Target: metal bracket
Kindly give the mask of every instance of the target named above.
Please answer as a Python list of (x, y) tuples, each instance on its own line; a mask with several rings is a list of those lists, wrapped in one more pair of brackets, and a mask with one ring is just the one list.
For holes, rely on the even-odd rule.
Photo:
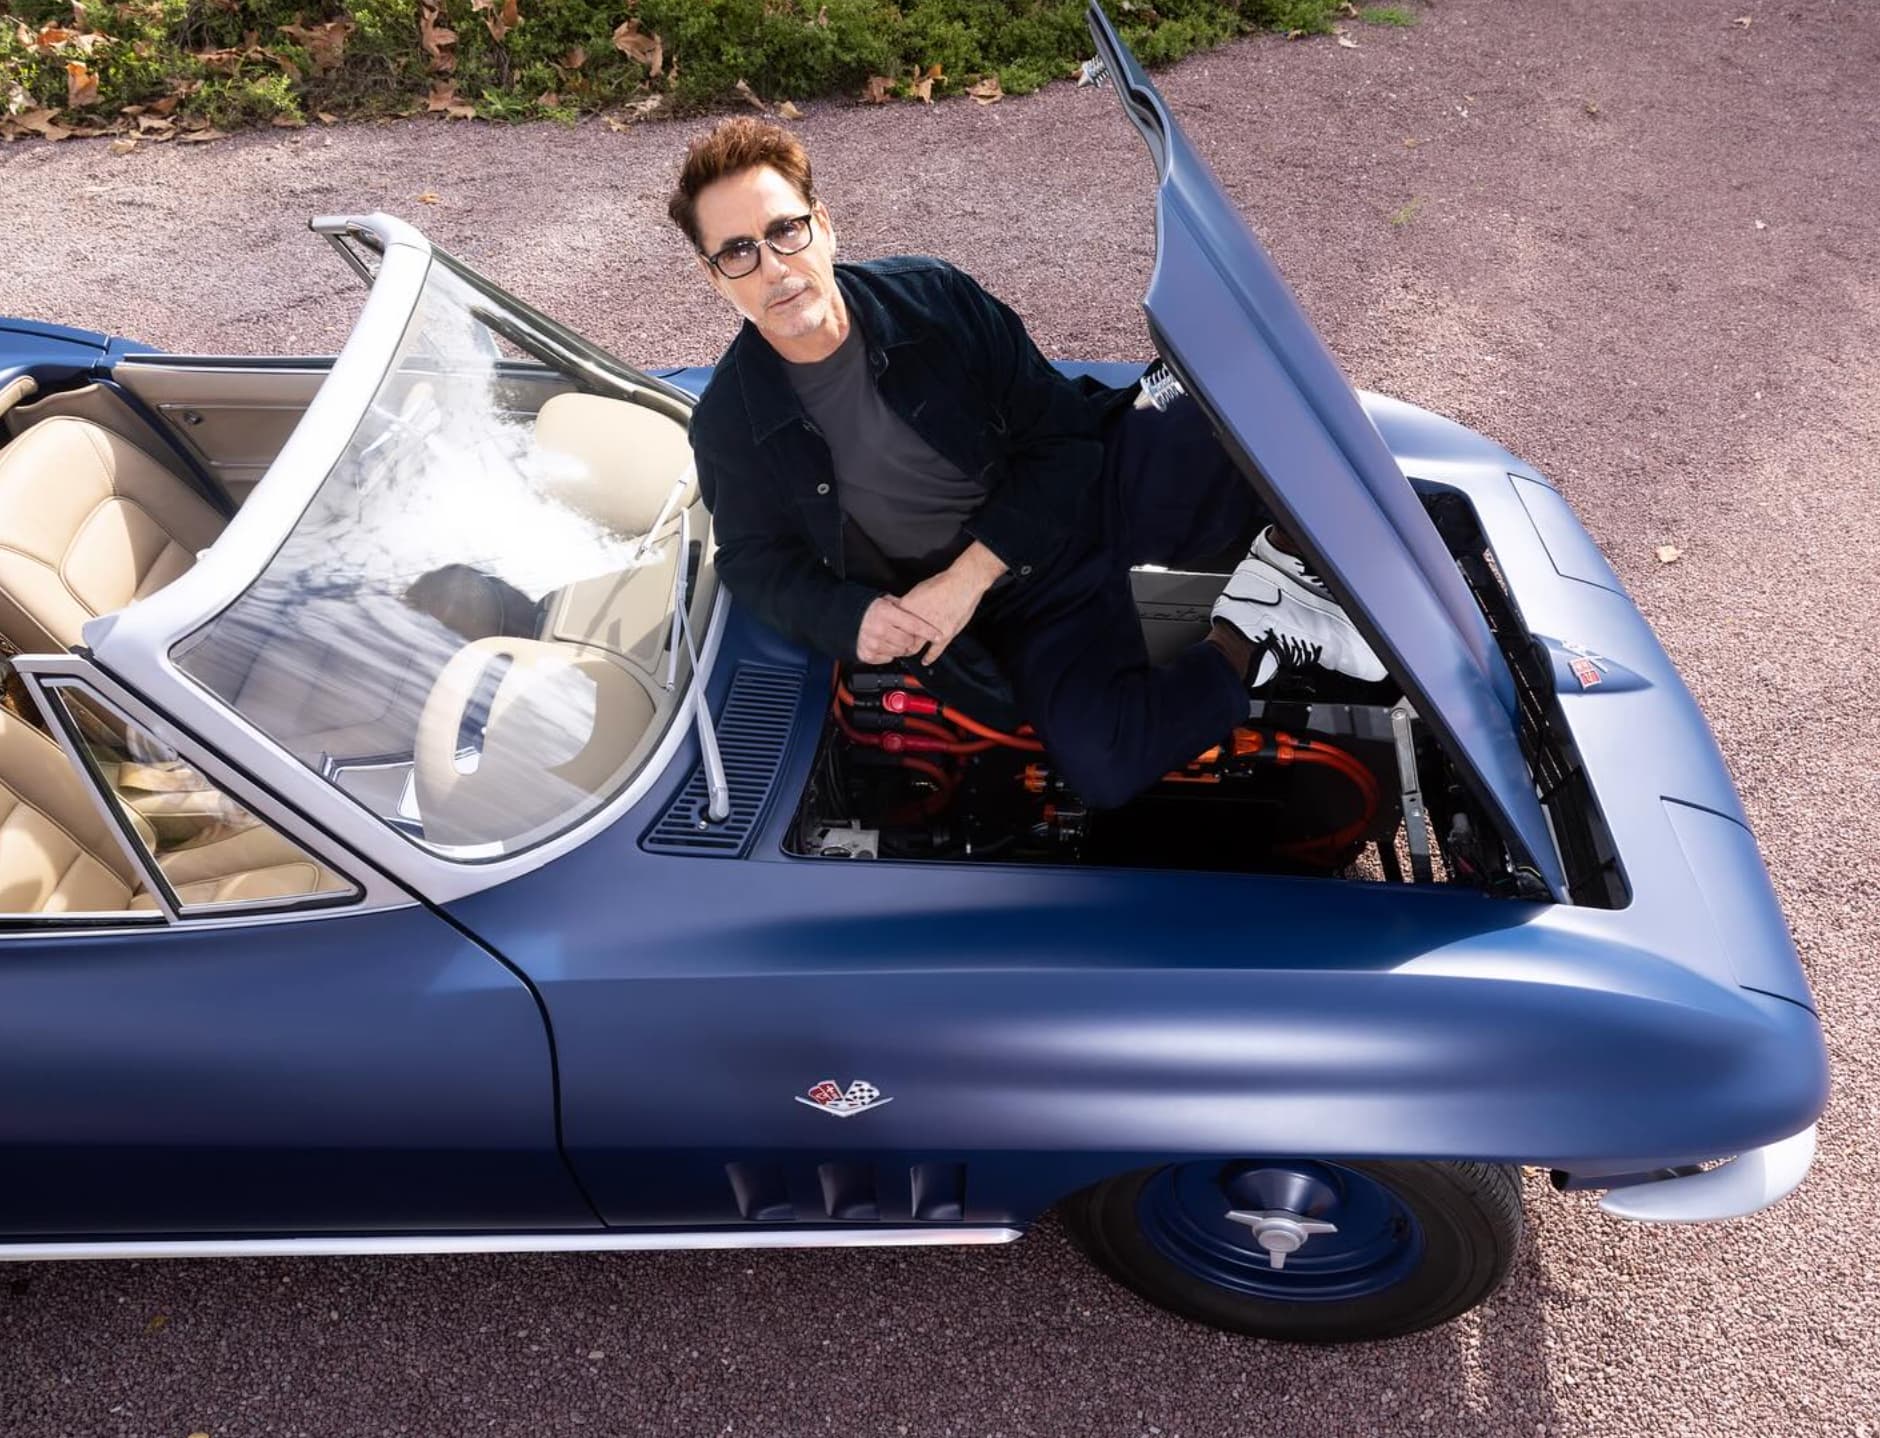
[(1407, 700), (1401, 700), (1391, 709), (1390, 719), (1399, 774), (1401, 809), (1411, 861), (1411, 877), (1414, 883), (1428, 883), (1434, 880), (1427, 814), (1422, 796), (1411, 727), (1417, 713)]

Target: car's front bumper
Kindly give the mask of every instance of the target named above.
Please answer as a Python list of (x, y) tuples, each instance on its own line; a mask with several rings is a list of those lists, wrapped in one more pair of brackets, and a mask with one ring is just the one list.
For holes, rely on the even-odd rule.
[(1816, 1126), (1812, 1124), (1787, 1138), (1743, 1153), (1707, 1169), (1613, 1189), (1599, 1199), (1599, 1209), (1612, 1216), (1648, 1223), (1708, 1223), (1746, 1216), (1776, 1204), (1800, 1185), (1810, 1168), (1816, 1148)]

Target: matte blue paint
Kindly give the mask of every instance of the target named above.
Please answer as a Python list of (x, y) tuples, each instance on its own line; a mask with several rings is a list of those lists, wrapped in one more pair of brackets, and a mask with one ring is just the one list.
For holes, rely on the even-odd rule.
[(1346, 603), (1351, 617), (1445, 745), (1481, 804), (1498, 817), (1507, 842), (1560, 898), (1567, 885), (1515, 731), (1515, 682), (1441, 537), (1352, 389), (1273, 264), (1097, 5), (1090, 6), (1089, 22), (1119, 98), (1158, 162), (1157, 259), (1144, 305), (1159, 351), (1217, 422), (1217, 428), (1267, 502)]
[(1623, 593), (1623, 587), (1615, 572), (1559, 493), (1550, 486), (1520, 475), (1510, 475), (1513, 486), (1541, 538), (1556, 571), (1564, 577)]
[(66, 327), (0, 316), (0, 387), (25, 374), (38, 380), (42, 389), (70, 383), (88, 375), (106, 354), (106, 336)]
[[(1522, 621), (1549, 649), (1565, 722), (1624, 865), (1631, 902), (1612, 911), (1490, 899), (1470, 891), (1230, 874), (795, 859), (781, 850), (822, 726), (828, 668), (733, 608), (708, 696), (719, 709), (740, 661), (802, 668), (807, 682), (747, 858), (648, 853), (641, 839), (692, 772), (686, 752), (627, 816), (553, 864), (435, 913), (337, 915), (227, 930), (0, 934), (0, 1231), (8, 1235), (562, 1228), (617, 1226), (741, 1225), (755, 1194), (773, 1222), (830, 1223), (833, 1204), (899, 1224), (916, 1218), (915, 1174), (964, 1176), (964, 1221), (1024, 1221), (1083, 1184), (1143, 1164), (1177, 1162), (1173, 1212), (1208, 1213), (1187, 1190), (1225, 1162), (1270, 1153), (1304, 1164), (1365, 1157), (1537, 1163), (1592, 1181), (1723, 1156), (1790, 1135), (1817, 1118), (1828, 1096), (1825, 1048), (1804, 977), (1714, 739), (1656, 639), (1578, 524), (1531, 469), (1485, 438), (1410, 405), (1350, 391), (1138, 71), (1113, 65), (1170, 177), (1150, 317), (1204, 400), (1243, 434), (1263, 474), (1331, 476), (1327, 488), (1272, 490), (1422, 700), (1530, 848), (1541, 844), (1506, 745), (1507, 675), (1433, 540), (1412, 492), (1454, 492), (1473, 508)], [(0, 321), (0, 375), (103, 376), (128, 345), (55, 327)], [(1352, 1191), (1349, 1261), (1364, 1282), (1383, 1282), (1407, 1253), (1376, 1241), (1390, 1226), (1386, 1200)], [(894, 1102), (845, 1120), (794, 1101), (820, 1079), (873, 1081)], [(1612, 682), (1568, 687), (1568, 656), (1584, 648), (1608, 660)], [(1231, 286), (1202, 283), (1221, 253), (1237, 255)], [(1139, 366), (1116, 365), (1084, 367), (1125, 383)], [(669, 373), (695, 393), (710, 371)], [(1217, 320), (1242, 303), (1253, 329)]]
[(551, 1057), (541, 1014), (529, 992), (504, 966), (431, 912), (415, 909), (210, 931), (173, 929), (104, 936), (71, 931), (0, 934), (0, 1234), (23, 1236), (572, 1228), (598, 1226), (557, 1152)]

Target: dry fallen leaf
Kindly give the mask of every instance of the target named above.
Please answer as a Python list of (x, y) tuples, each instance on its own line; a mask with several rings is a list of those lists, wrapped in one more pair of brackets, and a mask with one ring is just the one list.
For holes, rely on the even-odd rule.
[[(485, 13), (484, 22), (493, 40), (501, 44), (509, 31), (520, 23), (518, 0), (503, 0), (500, 10), (494, 15)], [(488, 12), (497, 9), (495, 0), (473, 0), (473, 10), (477, 12)]]
[(347, 38), (356, 28), (355, 22), (348, 20), (337, 20), (310, 26), (294, 24), (277, 26), (278, 30), (300, 44), (307, 52), (316, 73), (323, 73), (337, 68), (342, 61)]
[(828, 10), (826, 5), (822, 5), (819, 10), (814, 23), (819, 27), (826, 28), (829, 24)]
[(628, 122), (614, 115), (603, 116), (603, 122), (610, 131), (617, 133), (625, 133), (632, 128)]
[(1755, 229), (1759, 231), (1766, 230), (1767, 226), (1766, 222), (1757, 219), (1754, 223)]
[(769, 113), (769, 107), (756, 93), (744, 79), (740, 78), (734, 86), (734, 90), (743, 100), (761, 113)]
[(75, 109), (97, 103), (99, 96), (99, 77), (82, 62), (75, 61), (66, 63), (68, 85), (68, 108)]
[[(145, 1326), (146, 1333), (153, 1334), (161, 1331), (169, 1322), (168, 1315), (161, 1313), (156, 1313), (149, 1318)], [(112, 151), (117, 152), (115, 143)]]
[(419, 202), (429, 205), (435, 205), (441, 202), (442, 197), (436, 192), (427, 190), (416, 196)]
[(966, 90), (966, 94), (983, 106), (997, 103), (1004, 97), (998, 76), (994, 74), (986, 77)]
[(304, 117), (298, 114), (285, 112), (276, 114), (271, 118), (270, 123), (274, 128), (293, 129), (304, 128), (307, 122)]
[(454, 46), (458, 38), (456, 31), (438, 23), (440, 7), (438, 0), (421, 0), (419, 23), (421, 47), (429, 58), (429, 69), (434, 73), (447, 73), (454, 69), (455, 61)]
[(935, 82), (933, 78), (924, 76), (912, 83), (910, 90), (911, 96), (929, 105), (933, 104), (932, 93)]
[(797, 121), (803, 117), (803, 112), (789, 100), (785, 100), (778, 106), (777, 113), (780, 118), (789, 121)]
[(315, 118), (319, 120), (322, 125), (331, 125), (337, 122), (338, 117), (332, 113), (326, 112), (316, 112)]
[(14, 123), (22, 130), (29, 131), (49, 140), (62, 140), (70, 134), (70, 130), (53, 122), (53, 110), (36, 108), (22, 113), (15, 117)]
[(1352, 38), (1342, 26), (1334, 26), (1332, 32), (1338, 45), (1343, 48), (1355, 49), (1360, 48), (1359, 42)]
[(1661, 563), (1670, 564), (1678, 561), (1681, 556), (1681, 550), (1674, 545), (1662, 545), (1656, 548), (1656, 555)]
[(110, 153), (115, 156), (122, 156), (133, 152), (137, 147), (136, 139), (129, 138), (121, 138), (111, 142), (109, 149)]
[(227, 137), (224, 133), (211, 126), (177, 136), (179, 143), (205, 143)]
[(439, 80), (432, 83), (427, 99), (426, 107), (427, 113), (438, 113), (447, 110), (456, 100), (455, 82), (450, 80)]
[(1742, 16), (1733, 20), (1731, 23), (1733, 27), (1748, 30), (1753, 23), (1753, 17), (1749, 16)]
[(560, 63), (564, 68), (571, 70), (579, 70), (584, 66), (588, 58), (587, 53), (581, 45), (575, 45), (563, 54)]
[(892, 78), (877, 75), (869, 77), (864, 87), (861, 98), (864, 103), (877, 104), (885, 103), (891, 96), (895, 83)]
[(647, 33), (637, 19), (628, 19), (615, 29), (612, 37), (615, 48), (636, 62), (646, 67), (650, 78), (658, 78), (663, 66), (663, 42), (658, 35)]

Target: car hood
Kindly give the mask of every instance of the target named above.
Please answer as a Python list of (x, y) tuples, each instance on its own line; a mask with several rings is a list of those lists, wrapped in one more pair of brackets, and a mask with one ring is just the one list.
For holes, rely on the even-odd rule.
[(1093, 0), (1088, 21), (1110, 81), (1158, 166), (1157, 255), (1144, 307), (1157, 350), (1211, 419), (1230, 452), (1336, 594), (1501, 828), (1517, 862), (1532, 865), (1558, 898), (1566, 894), (1561, 866), (1518, 740), (1514, 678), (1442, 539), (1351, 387), (1266, 253), (1171, 115), (1164, 100)]

